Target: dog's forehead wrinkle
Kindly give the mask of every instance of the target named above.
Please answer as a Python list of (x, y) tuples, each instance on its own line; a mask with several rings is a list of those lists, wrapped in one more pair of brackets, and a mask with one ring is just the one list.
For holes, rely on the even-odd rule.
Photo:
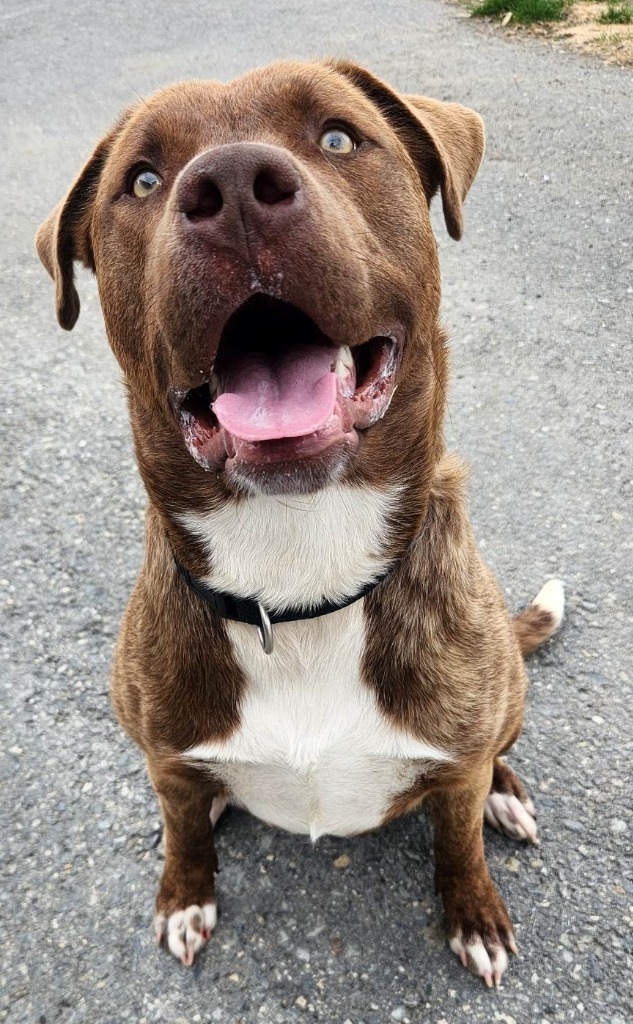
[(182, 148), (184, 135), (189, 135), (192, 141), (206, 139), (209, 146), (242, 139), (246, 141), (271, 139), (271, 122), (281, 134), (290, 133), (306, 122), (358, 116), (388, 125), (373, 103), (344, 76), (325, 63), (309, 63), (281, 62), (269, 69), (257, 69), (226, 84), (211, 80), (194, 80), (177, 83), (155, 93), (138, 104), (131, 114), (127, 132), (147, 132), (147, 145), (157, 144), (169, 149), (171, 142)]

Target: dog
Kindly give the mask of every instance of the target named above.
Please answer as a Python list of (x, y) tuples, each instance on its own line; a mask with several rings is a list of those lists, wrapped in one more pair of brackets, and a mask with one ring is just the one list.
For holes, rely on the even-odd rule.
[(526, 683), (523, 656), (553, 636), (564, 615), (562, 583), (549, 580), (531, 605), (513, 619), (474, 542), (464, 499), (465, 467), (444, 445), (443, 424), (448, 374), (447, 341), (439, 323), (440, 274), (428, 206), (439, 191), (447, 230), (455, 240), (463, 233), (463, 203), (485, 151), (483, 124), (478, 114), (458, 104), (401, 94), (351, 61), (281, 62), (230, 82), (192, 81), (165, 88), (122, 114), (38, 232), (36, 249), (55, 283), (58, 322), (69, 331), (80, 313), (73, 268), (77, 260), (96, 274), (109, 342), (124, 373), (137, 460), (148, 495), (145, 560), (121, 624), (112, 677), (113, 704), (119, 721), (144, 752), (164, 821), (165, 866), (156, 902), (155, 935), (187, 966), (216, 927), (214, 824), (227, 802), (246, 809), (267, 823), (308, 836), (364, 834), (425, 803), (433, 822), (436, 884), (442, 897), (450, 949), (489, 986), (498, 984), (516, 947), (511, 920), (484, 863), (483, 820), (517, 840), (538, 841), (533, 803), (503, 757), (520, 734)]

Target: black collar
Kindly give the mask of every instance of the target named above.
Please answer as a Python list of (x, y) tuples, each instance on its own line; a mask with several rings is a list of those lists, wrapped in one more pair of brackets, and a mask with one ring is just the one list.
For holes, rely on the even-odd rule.
[(260, 602), (247, 598), (239, 598), (227, 593), (213, 589), (191, 574), (176, 558), (175, 563), (178, 571), (189, 587), (214, 609), (223, 618), (252, 625), (257, 627), (260, 641), (265, 652), (269, 655), (273, 649), (272, 625), (283, 622), (302, 620), (323, 616), (342, 609), (361, 599), (376, 587), (390, 574), (397, 563), (392, 564), (386, 572), (363, 587), (359, 592), (348, 598), (338, 602), (324, 602), (317, 606), (302, 610), (294, 608), (280, 613), (269, 613)]

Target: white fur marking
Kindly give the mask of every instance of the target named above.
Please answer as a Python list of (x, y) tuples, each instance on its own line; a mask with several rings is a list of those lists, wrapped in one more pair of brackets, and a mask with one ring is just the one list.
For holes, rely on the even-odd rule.
[(395, 797), (407, 790), (432, 762), (452, 760), (451, 754), (423, 742), (389, 722), (377, 706), (375, 696), (360, 678), (360, 664), (364, 640), (363, 600), (325, 617), (275, 625), (275, 646), (272, 655), (264, 655), (253, 627), (232, 622), (227, 626), (236, 657), (249, 681), (243, 701), (239, 728), (227, 741), (204, 743), (189, 750), (182, 756), (217, 762), (214, 772), (228, 789), (229, 799), (271, 824), (316, 838), (323, 834), (348, 835), (379, 827)]
[(551, 579), (541, 589), (533, 601), (532, 604), (552, 614), (555, 621), (555, 629), (559, 628), (563, 619), (565, 603), (564, 586), (561, 580), (555, 579)]
[(538, 846), (537, 826), (534, 816), (534, 806), (531, 800), (524, 802), (520, 801), (515, 795), (510, 793), (493, 792), (488, 795), (484, 807), (485, 820), (498, 831), (514, 839), (526, 840)]
[(205, 513), (181, 513), (178, 517), (183, 526), (205, 546), (212, 570), (205, 580), (209, 585), (242, 597), (255, 597), (269, 610), (316, 605), (324, 600), (338, 600), (352, 595), (387, 569), (389, 563), (384, 554), (392, 519), (397, 523), (399, 486), (386, 491), (334, 484), (312, 495), (284, 496), (253, 496), (238, 503), (230, 502)]

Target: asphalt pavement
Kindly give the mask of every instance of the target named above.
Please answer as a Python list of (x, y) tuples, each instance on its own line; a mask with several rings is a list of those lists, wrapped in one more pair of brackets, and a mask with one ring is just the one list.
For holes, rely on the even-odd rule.
[[(633, 553), (632, 549), (633, 75), (535, 41), (511, 41), (434, 0), (238, 3), (4, 0), (0, 14), (0, 266), (2, 559), (0, 569), (2, 871), (0, 1021), (27, 1024), (270, 1024), (316, 1020), (333, 1024), (525, 1024), (628, 1024), (633, 1016), (632, 956), (633, 878), (631, 851)], [(134, 465), (120, 376), (105, 340), (94, 282), (81, 273), (82, 314), (72, 335), (55, 326), (51, 283), (33, 253), (33, 233), (120, 108), (164, 83), (183, 77), (228, 78), (273, 58), (330, 55), (352, 56), (400, 88), (467, 103), (485, 116), (488, 154), (466, 205), (464, 240), (451, 242), (436, 214), (444, 278), (444, 316), (452, 337), (453, 380), (449, 399), (449, 442), (472, 463), (471, 506), (477, 537), (515, 609), (530, 599), (548, 576), (559, 575), (567, 584), (568, 613), (561, 635), (530, 662), (531, 692), (524, 733), (512, 757), (538, 804), (541, 847), (529, 849), (488, 833), (487, 860), (514, 917), (520, 951), (496, 993), (465, 972), (445, 945), (432, 880), (429, 824), (423, 812), (396, 822), (375, 836), (307, 842), (232, 811), (218, 833), (221, 918), (212, 942), (190, 971), (153, 946), (150, 921), (161, 864), (159, 817), (140, 754), (116, 725), (108, 700), (108, 668), (120, 616), (141, 560), (144, 496)]]

